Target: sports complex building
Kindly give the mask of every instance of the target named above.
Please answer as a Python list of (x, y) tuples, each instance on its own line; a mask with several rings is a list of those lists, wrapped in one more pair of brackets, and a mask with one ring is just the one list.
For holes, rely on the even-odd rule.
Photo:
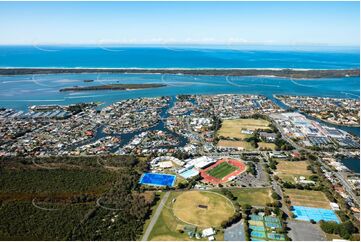
[(165, 156), (163, 157), (157, 157), (150, 162), (152, 173), (144, 173), (140, 180), (139, 184), (154, 186), (174, 186), (176, 176), (167, 174), (169, 171), (177, 173), (181, 178), (188, 179), (199, 175), (203, 178), (203, 182), (215, 185), (227, 182), (232, 180), (246, 170), (246, 166), (243, 161), (231, 158), (220, 158), (220, 159), (204, 156), (182, 161), (172, 157)]
[(184, 178), (187, 179), (196, 176), (200, 173), (200, 170), (213, 164), (216, 162), (216, 161), (217, 160), (210, 157), (204, 156), (193, 159), (189, 159), (185, 161), (186, 163), (182, 169), (178, 170), (179, 175)]
[(210, 166), (204, 169), (200, 170), (200, 173), (206, 183), (207, 182), (213, 184), (218, 184), (227, 182), (232, 180), (246, 170), (246, 166), (244, 162), (231, 158), (222, 158)]
[(182, 177), (186, 179), (193, 177), (200, 174), (204, 182), (214, 184), (214, 185), (230, 181), (240, 174), (244, 172), (247, 166), (240, 160), (233, 159), (229, 158), (222, 158), (218, 159), (205, 156), (185, 161), (186, 163), (182, 169), (178, 170), (178, 174)]

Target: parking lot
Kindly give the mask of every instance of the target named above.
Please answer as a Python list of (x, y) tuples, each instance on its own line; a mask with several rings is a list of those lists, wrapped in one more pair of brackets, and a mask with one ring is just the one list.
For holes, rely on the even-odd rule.
[(236, 183), (238, 186), (249, 187), (263, 187), (268, 185), (271, 183), (269, 183), (267, 175), (263, 169), (262, 165), (263, 164), (258, 162), (254, 164), (256, 165), (257, 174), (258, 175), (254, 176), (252, 174), (245, 172), (240, 175), (235, 179)]
[(245, 241), (245, 235), (244, 231), (243, 220), (241, 220), (241, 221), (235, 224), (230, 227), (226, 228), (224, 234), (224, 240), (227, 241)]
[(294, 241), (325, 241), (326, 239), (325, 235), (321, 230), (318, 225), (309, 223), (310, 222), (296, 221), (289, 221), (287, 227), (289, 227), (290, 231), (288, 232), (288, 236)]

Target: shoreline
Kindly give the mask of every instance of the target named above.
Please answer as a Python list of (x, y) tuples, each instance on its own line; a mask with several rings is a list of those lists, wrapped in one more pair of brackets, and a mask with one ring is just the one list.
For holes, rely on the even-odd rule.
[(308, 79), (313, 78), (317, 79), (322, 78), (332, 78), (355, 77), (360, 77), (360, 69), (300, 69), (278, 68), (0, 68), (0, 76), (11, 76), (35, 74), (89, 74), (96, 73), (129, 74), (164, 74), (187, 75), (214, 76), (241, 76), (280, 77), (297, 78), (295, 79), (304, 78)]
[(327, 120), (319, 118), (319, 117), (309, 114), (307, 115), (309, 115), (328, 124), (332, 124), (333, 125), (345, 127), (356, 128), (360, 128), (360, 125), (345, 124), (341, 124), (336, 122), (331, 122)]
[(103, 85), (89, 86), (85, 86), (67, 87), (59, 89), (59, 92), (73, 92), (92, 91), (113, 90), (133, 90), (144, 89), (155, 88), (164, 87), (167, 85), (163, 84), (159, 84), (155, 83), (156, 84), (113, 84)]
[(218, 67), (220, 68), (214, 67), (159, 67), (63, 67), (59, 66), (45, 67), (39, 67), (35, 66), (31, 67), (21, 66), (7, 66), (5, 67), (0, 67), (0, 70), (5, 69), (41, 69), (39, 70), (46, 69), (68, 69), (85, 70), (89, 69), (112, 70), (122, 70), (126, 69), (133, 70), (233, 70), (288, 70), (298, 70), (302, 71), (317, 70), (354, 70), (359, 68), (337, 68), (333, 69), (313, 68), (277, 68), (259, 67), (261, 68), (255, 67), (254, 68), (248, 67)]
[[(290, 109), (299, 110), (296, 112), (299, 112), (304, 115), (312, 117), (317, 120), (320, 121), (324, 122), (324, 123), (336, 126), (344, 127), (347, 128), (347, 127), (352, 128), (360, 128), (360, 124), (356, 125), (342, 124), (335, 122), (330, 122), (329, 120), (323, 119), (309, 113), (307, 113), (303, 111), (296, 109), (298, 108), (293, 108), (286, 103), (282, 101), (282, 99), (277, 96), (283, 96), (281, 95), (273, 94), (272, 97), (274, 98)], [(320, 96), (302, 96), (305, 97), (316, 97), (318, 98)], [(342, 98), (334, 98), (337, 99), (344, 99)]]

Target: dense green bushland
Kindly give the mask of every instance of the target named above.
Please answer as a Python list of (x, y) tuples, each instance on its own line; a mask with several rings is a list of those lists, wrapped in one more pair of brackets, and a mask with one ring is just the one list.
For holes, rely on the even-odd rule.
[[(147, 171), (147, 162), (131, 156), (112, 156), (108, 157), (62, 157), (38, 158), (34, 160), (23, 158), (0, 158), (0, 240), (137, 240), (141, 235), (145, 221), (149, 217), (150, 209), (154, 202), (154, 193), (141, 191), (138, 182), (142, 172)], [(46, 208), (57, 208), (50, 210)]]
[(64, 240), (72, 230), (82, 219), (87, 212), (93, 205), (85, 204), (59, 205), (59, 210), (51, 211), (42, 210), (34, 207), (30, 201), (24, 202), (7, 202), (2, 204), (0, 211), (0, 240)]
[(36, 169), (25, 169), (19, 170), (1, 169), (0, 184), (0, 192), (13, 193), (19, 192), (32, 193), (50, 193), (73, 192), (102, 191), (107, 187), (106, 185), (112, 182), (115, 178), (116, 174), (102, 170), (88, 170), (74, 169), (70, 170), (58, 169), (54, 170)]
[(108, 210), (101, 207), (95, 211), (91, 218), (77, 228), (69, 239), (74, 240), (137, 240), (142, 233), (145, 220), (149, 217), (150, 209), (154, 201), (154, 194), (149, 194), (145, 195), (139, 191), (139, 186), (138, 182), (140, 177), (139, 171), (144, 171), (145, 167), (142, 163), (135, 164), (137, 165), (126, 167), (118, 176), (116, 184), (103, 197), (101, 205), (112, 210)]

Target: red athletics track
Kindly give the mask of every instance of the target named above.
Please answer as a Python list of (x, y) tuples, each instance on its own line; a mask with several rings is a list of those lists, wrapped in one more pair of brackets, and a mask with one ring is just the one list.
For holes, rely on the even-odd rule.
[[(246, 170), (246, 165), (242, 162), (237, 160), (231, 159), (221, 159), (216, 162), (216, 163), (205, 169), (200, 171), (201, 176), (203, 177), (206, 182), (209, 182), (213, 184), (218, 184), (227, 182), (231, 177), (236, 176), (237, 176), (242, 173)], [(224, 162), (226, 162), (234, 166), (238, 167), (239, 168), (221, 179), (216, 178), (208, 174), (207, 175), (207, 171), (212, 169)]]

